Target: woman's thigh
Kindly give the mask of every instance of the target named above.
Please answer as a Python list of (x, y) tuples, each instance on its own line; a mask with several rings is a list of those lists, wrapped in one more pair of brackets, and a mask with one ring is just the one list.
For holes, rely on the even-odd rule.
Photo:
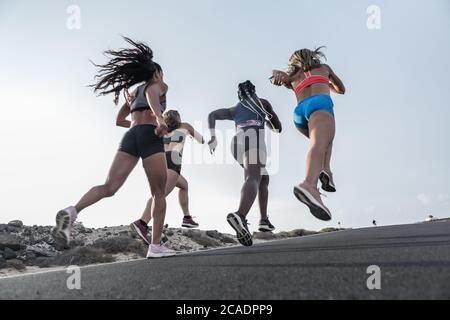
[(177, 185), (180, 175), (176, 172), (173, 170), (169, 170), (171, 169), (167, 170), (167, 174), (166, 191), (166, 196), (170, 194)]
[(311, 116), (309, 123), (309, 131), (311, 142), (312, 144), (317, 145), (323, 146), (327, 148), (333, 140), (335, 135), (335, 120), (333, 116), (328, 112), (320, 110), (313, 113)]
[(131, 155), (120, 151), (116, 153), (116, 154), (112, 164), (110, 168), (106, 182), (106, 184), (113, 186), (118, 189), (124, 183), (131, 172), (135, 167), (139, 159)]
[(152, 194), (159, 193), (165, 194), (167, 178), (167, 170), (166, 157), (164, 152), (160, 152), (152, 155), (143, 160), (143, 166), (149, 182)]

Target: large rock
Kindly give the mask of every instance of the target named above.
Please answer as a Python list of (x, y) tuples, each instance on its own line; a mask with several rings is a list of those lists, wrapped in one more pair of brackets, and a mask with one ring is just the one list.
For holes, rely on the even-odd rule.
[(6, 224), (0, 224), (0, 232), (2, 232), (7, 231), (8, 227), (8, 225)]
[(118, 237), (116, 238), (105, 238), (96, 240), (93, 244), (93, 248), (101, 249), (107, 254), (115, 254), (128, 252), (132, 253), (136, 253), (142, 256), (144, 256), (146, 252), (146, 248), (141, 241), (137, 241), (131, 238), (125, 237)]
[(50, 250), (52, 249), (48, 249), (40, 247), (29, 246), (26, 248), (26, 252), (28, 253), (32, 253), (35, 257), (55, 257), (57, 254), (57, 252), (53, 251)]
[(217, 240), (212, 238), (207, 235), (206, 232), (198, 231), (200, 232), (194, 232), (192, 237), (191, 239), (195, 242), (205, 247), (218, 247), (222, 244)]
[(234, 244), (238, 243), (235, 239), (229, 236), (223, 235), (221, 239), (222, 242), (226, 244)]
[(182, 236), (189, 237), (187, 238), (192, 238), (194, 235), (195, 234), (199, 232), (198, 230), (188, 229), (182, 229)]
[(0, 233), (0, 250), (3, 250), (8, 247), (9, 248), (15, 251), (17, 251), (23, 248), (21, 244), (21, 240), (18, 236), (5, 233)]
[(208, 235), (210, 237), (214, 239), (216, 239), (220, 240), (222, 236), (222, 234), (221, 234), (216, 230), (213, 231), (209, 230), (210, 231), (206, 231), (206, 235)]
[(333, 228), (325, 228), (321, 230), (320, 233), (328, 233), (335, 232), (339, 231), (339, 229)]
[(86, 233), (86, 229), (82, 223), (80, 222), (76, 222), (73, 227), (75, 231), (76, 231), (81, 234), (85, 234)]
[(9, 248), (7, 247), (6, 247), (3, 253), (3, 257), (7, 260), (16, 259), (17, 257), (17, 253)]
[(219, 241), (226, 244), (234, 244), (238, 242), (234, 240), (234, 239), (226, 235), (221, 233), (216, 230), (208, 230), (210, 231), (206, 231), (206, 235), (209, 237)]
[(253, 236), (255, 239), (264, 240), (273, 240), (278, 238), (277, 235), (271, 232), (255, 232), (254, 231)]
[(47, 258), (45, 259), (47, 266), (57, 266), (80, 265), (78, 266), (100, 263), (107, 263), (115, 261), (114, 257), (110, 254), (105, 253), (102, 249), (90, 247), (86, 246), (87, 247), (79, 247), (66, 251), (59, 255), (53, 258)]
[(0, 257), (0, 269), (3, 269), (7, 267), (7, 263), (5, 259), (1, 256)]
[(12, 268), (18, 270), (22, 270), (26, 268), (25, 263), (24, 265), (23, 261), (17, 259), (13, 259), (8, 261), (7, 262), (7, 267)]
[(18, 220), (15, 220), (8, 223), (8, 225), (12, 227), (19, 228), (23, 228), (24, 225), (22, 221)]

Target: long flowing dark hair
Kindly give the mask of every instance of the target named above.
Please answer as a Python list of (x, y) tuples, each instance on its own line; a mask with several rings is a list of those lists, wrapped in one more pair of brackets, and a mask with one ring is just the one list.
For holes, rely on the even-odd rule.
[(97, 83), (91, 85), (96, 93), (103, 95), (114, 93), (115, 97), (114, 101), (117, 105), (122, 89), (129, 96), (128, 89), (134, 85), (142, 82), (146, 82), (152, 79), (155, 72), (162, 71), (161, 67), (153, 61), (153, 52), (151, 48), (142, 42), (136, 42), (126, 37), (122, 38), (133, 47), (130, 49), (108, 50), (104, 52), (105, 56), (111, 60), (105, 64), (96, 64), (92, 62), (98, 69), (98, 73), (95, 77)]

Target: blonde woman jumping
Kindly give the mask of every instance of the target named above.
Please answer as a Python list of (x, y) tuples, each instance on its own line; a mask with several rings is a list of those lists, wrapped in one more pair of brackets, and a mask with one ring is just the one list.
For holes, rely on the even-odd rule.
[(315, 50), (304, 49), (296, 51), (291, 57), (288, 64), (289, 68), (287, 72), (274, 70), (272, 80), (274, 85), (287, 87), (295, 92), (298, 104), (294, 112), (294, 122), (297, 129), (311, 141), (311, 148), (308, 154), (306, 164), (306, 179), (294, 188), (294, 193), (298, 200), (308, 206), (312, 214), (320, 220), (329, 221), (332, 217), (330, 210), (322, 202), (321, 195), (317, 187), (319, 180), (321, 181), (322, 189), (329, 192), (336, 192), (330, 164), (335, 130), (334, 105), (330, 95), (331, 91), (340, 94), (345, 94), (345, 86), (329, 65), (321, 63), (325, 56), (321, 51), (321, 47)]

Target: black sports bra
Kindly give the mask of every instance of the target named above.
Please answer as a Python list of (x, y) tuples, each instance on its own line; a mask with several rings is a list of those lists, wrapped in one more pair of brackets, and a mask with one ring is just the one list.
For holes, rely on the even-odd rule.
[[(147, 86), (147, 84), (143, 84), (137, 88), (136, 96), (134, 100), (131, 102), (130, 107), (130, 112), (133, 113), (138, 111), (151, 110), (146, 97), (145, 94), (145, 90)], [(166, 102), (162, 100), (161, 104), (160, 109), (161, 107), (161, 114), (162, 112), (163, 114), (166, 109)]]

